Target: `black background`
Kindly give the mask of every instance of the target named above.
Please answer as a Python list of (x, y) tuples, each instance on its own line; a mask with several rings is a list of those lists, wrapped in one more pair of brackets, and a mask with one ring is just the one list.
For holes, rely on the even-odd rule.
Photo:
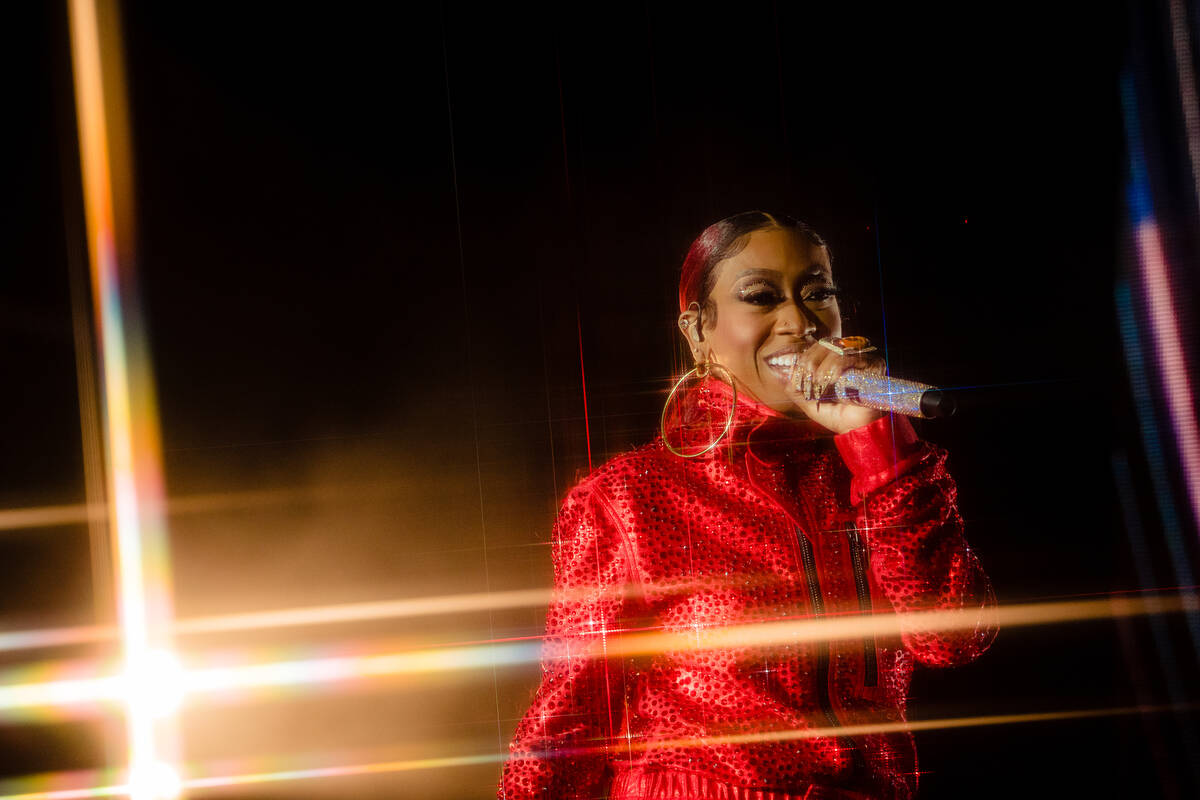
[[(679, 356), (672, 291), (687, 244), (707, 223), (748, 207), (778, 209), (810, 221), (832, 244), (836, 276), (855, 300), (852, 328), (887, 344), (893, 373), (960, 388), (960, 415), (920, 430), (950, 451), (970, 538), (1005, 603), (1135, 588), (1109, 466), (1131, 431), (1111, 290), (1121, 256), (1122, 133), (1117, 78), (1127, 46), (1121, 5), (912, 4), (831, 13), (797, 4), (437, 7), (394, 10), (133, 2), (124, 11), (137, 196), (137, 256), (156, 369), (170, 495), (396, 479), (351, 514), (337, 502), (173, 522), (177, 611), (181, 615), (548, 585), (548, 523), (572, 479), (593, 463), (650, 438)], [(7, 507), (79, 502), (84, 492), (67, 274), (70, 246), (79, 246), (77, 173), (64, 15), (50, 6), (9, 28), (11, 197), (0, 304), (7, 382), (1, 494)], [(923, 797), (1170, 796), (1177, 788), (1170, 721), (1154, 715), (919, 732)], [(1006, 630), (985, 658), (960, 670), (919, 672), (913, 687), (913, 718), (1128, 706), (1137, 701), (1127, 653), (1137, 651), (1108, 622)], [(355, 729), (356, 744), (420, 737), (419, 756), (481, 753), (507, 739), (537, 678), (535, 664), (469, 685), (457, 705), (393, 707), (355, 695), (330, 700), (372, 716), (371, 735)], [(86, 623), (92, 607), (85, 528), (0, 533), (4, 628)], [(0, 726), (0, 752), (7, 774), (92, 766), (103, 758), (86, 723)], [(439, 777), (381, 776), (371, 788), (390, 796), (487, 797), (499, 769), (491, 764)], [(446, 641), (536, 632), (539, 611), (442, 621)], [(275, 790), (289, 797), (320, 790), (313, 781)], [(580, 351), (588, 389), (585, 427)]]

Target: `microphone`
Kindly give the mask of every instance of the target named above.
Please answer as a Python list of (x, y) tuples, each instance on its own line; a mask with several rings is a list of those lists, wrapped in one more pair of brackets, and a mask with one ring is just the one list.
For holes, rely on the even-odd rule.
[(942, 418), (952, 416), (957, 406), (952, 394), (929, 385), (858, 370), (849, 370), (827, 387), (823, 398), (917, 418)]

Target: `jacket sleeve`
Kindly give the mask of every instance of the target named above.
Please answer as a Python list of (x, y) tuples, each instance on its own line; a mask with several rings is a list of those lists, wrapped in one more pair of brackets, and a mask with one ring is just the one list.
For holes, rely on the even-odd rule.
[(989, 580), (963, 536), (963, 524), (956, 505), (956, 485), (945, 468), (946, 451), (920, 441), (906, 417), (885, 417), (834, 438), (837, 447), (852, 474), (851, 500), (858, 508), (858, 523), (867, 539), (873, 576), (897, 613), (931, 610), (975, 610), (974, 626), (939, 632), (907, 630), (903, 635), (904, 644), (919, 662), (929, 666), (945, 666), (969, 662), (988, 648), (996, 634), (993, 612), (997, 603)]
[(620, 666), (605, 659), (607, 637), (618, 630), (629, 566), (624, 536), (597, 490), (580, 485), (569, 494), (556, 521), (552, 546), (555, 580), (554, 596), (548, 610), (542, 656), (542, 680), (529, 709), (518, 726), (500, 784), (499, 797), (508, 800), (535, 798), (602, 798), (611, 778), (606, 769), (613, 740), (622, 727), (623, 681)]

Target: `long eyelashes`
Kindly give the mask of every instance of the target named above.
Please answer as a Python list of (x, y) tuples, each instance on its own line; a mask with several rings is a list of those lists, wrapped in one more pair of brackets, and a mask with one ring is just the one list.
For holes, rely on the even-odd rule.
[(832, 285), (819, 287), (803, 297), (803, 302), (820, 307), (827, 306), (842, 296), (842, 291), (839, 287)]
[[(757, 284), (742, 289), (737, 292), (737, 298), (741, 301), (755, 306), (769, 307), (781, 303), (784, 299), (783, 295), (775, 288), (767, 285)], [(826, 307), (842, 295), (842, 290), (834, 284), (817, 287), (801, 298), (802, 302), (818, 308)]]
[(782, 299), (780, 294), (776, 290), (767, 288), (757, 287), (753, 287), (739, 291), (738, 296), (739, 300), (753, 305), (766, 306), (776, 305)]

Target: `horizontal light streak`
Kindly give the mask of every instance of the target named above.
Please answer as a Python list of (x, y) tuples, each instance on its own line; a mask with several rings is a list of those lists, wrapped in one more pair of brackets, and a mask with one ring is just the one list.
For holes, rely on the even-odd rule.
[(74, 504), (0, 510), (0, 530), (9, 530), (61, 526), (106, 520), (108, 516), (106, 504), (97, 504), (90, 509), (86, 504)]
[(992, 715), (924, 720), (887, 722), (819, 728), (756, 732), (719, 736), (670, 740), (647, 743), (631, 742), (631, 749), (638, 750), (678, 747), (683, 748), (792, 741), (837, 736), (862, 736), (1013, 724), (1120, 716), (1141, 713), (1155, 713), (1174, 709), (1174, 706), (1133, 706), (1108, 708)]
[[(1134, 706), (1104, 708), (971, 716), (912, 721), (745, 733), (662, 741), (619, 741), (616, 746), (623, 752), (637, 752), (661, 748), (692, 748), (793, 741), (834, 736), (858, 736), (1075, 720), (1168, 712), (1182, 708), (1175, 706)], [(507, 754), (486, 753), (474, 755), (385, 761), (368, 763), (214, 776), (200, 776), (184, 779), (181, 785), (185, 790), (208, 789), (311, 779), (360, 776), (502, 763), (510, 758)], [(0, 795), (0, 800), (63, 800), (120, 795), (127, 791), (127, 785), (108, 786), (24, 792)], [(37, 776), (37, 778), (5, 781), (6, 786), (18, 788), (36, 781), (44, 785), (52, 776)], [(555, 753), (539, 753), (537, 757), (576, 757), (588, 751), (573, 750)], [(607, 748), (597, 747), (596, 752), (603, 752)]]
[(368, 678), (466, 670), (494, 666), (509, 666), (538, 660), (540, 648), (536, 642), (488, 644), (463, 647), (434, 648), (397, 653), (288, 661), (251, 665), (188, 670), (183, 677), (185, 694), (216, 692), (254, 688), (280, 687), (318, 683), (335, 683)]
[(278, 771), (229, 776), (218, 776), (186, 780), (183, 784), (185, 789), (211, 788), (317, 778), (357, 776), (429, 769), (460, 767), (501, 762), (505, 757), (495, 754), (404, 760), (329, 767)]
[(0, 633), (0, 652), (27, 649), (34, 649), (109, 641), (116, 637), (116, 628), (109, 626), (78, 626), (25, 631), (17, 631)]
[[(410, 495), (415, 491), (412, 479), (366, 486), (359, 484), (335, 484), (295, 488), (281, 488), (196, 494), (166, 499), (166, 511), (169, 516), (184, 516), (268, 507), (302, 502), (363, 500), (383, 500), (396, 497), (399, 492)], [(92, 506), (80, 503), (20, 508), (0, 509), (0, 530), (13, 530), (72, 525), (108, 519), (107, 503), (99, 503)]]
[[(467, 613), (544, 606), (549, 603), (554, 593), (548, 588), (486, 593), (473, 593), (310, 607), (199, 617), (174, 621), (171, 632), (175, 636), (358, 622), (376, 620)], [(110, 626), (75, 626), (49, 629), (0, 633), (0, 651), (28, 649), (93, 643), (112, 640), (116, 635), (116, 629)]]
[[(180, 636), (277, 628), (362, 622), (377, 620), (541, 607), (547, 605), (556, 594), (550, 589), (527, 589), (485, 593), (472, 593), (307, 607), (198, 617), (174, 621), (171, 635)], [(101, 626), (78, 626), (26, 631), (0, 633), (0, 651), (83, 644), (112, 640), (116, 634), (116, 628)], [(765, 579), (729, 575), (728, 581), (740, 586), (750, 579), (761, 584)], [(583, 599), (591, 595), (587, 591), (564, 595), (560, 592), (557, 597), (569, 601), (576, 595)], [(686, 592), (689, 584), (681, 583), (667, 588), (673, 593)]]
[(367, 621), (372, 620), (465, 613), (531, 607), (548, 604), (553, 592), (544, 588), (502, 592), (476, 593), (313, 607), (202, 617), (177, 621), (174, 630), (176, 634), (194, 634)]
[(701, 628), (686, 632), (658, 632), (610, 637), (605, 650), (609, 657), (620, 656), (649, 655), (666, 651), (744, 647), (764, 647), (822, 641), (853, 640), (868, 636), (895, 637), (905, 634), (941, 634), (977, 629), (986, 622), (1008, 628), (1189, 611), (1200, 608), (1200, 595), (1189, 594), (1169, 596), (1115, 597), (1087, 600), (1020, 604), (985, 610), (978, 609), (946, 610), (800, 619), (744, 625)]
[[(624, 658), (671, 652), (735, 648), (787, 646), (820, 641), (857, 640), (865, 636), (896, 637), (906, 633), (942, 634), (975, 629), (982, 623), (979, 609), (793, 619), (743, 625), (700, 628), (678, 631), (606, 631), (602, 654), (600, 636), (578, 636), (578, 655)], [(538, 640), (442, 646), (392, 653), (266, 662), (180, 670), (179, 678), (184, 695), (315, 684), (334, 684), (363, 679), (454, 671), (537, 662), (542, 657)], [(1197, 610), (1200, 606), (1200, 596), (1193, 594), (1120, 597), (1010, 605), (987, 612), (985, 621), (1009, 628)], [(71, 706), (113, 699), (113, 677), (0, 686), (0, 720), (46, 706)]]
[(62, 679), (0, 686), (0, 721), (17, 716), (18, 712), (46, 708), (68, 708), (73, 706), (92, 705), (99, 702), (120, 701), (125, 695), (125, 684), (119, 676)]
[(78, 789), (64, 789), (43, 791), (25, 792), (18, 794), (0, 796), (0, 800), (75, 800), (83, 798), (122, 796), (130, 794), (130, 788), (128, 784), (106, 786)]
[[(309, 659), (180, 670), (177, 677), (179, 693), (185, 696), (321, 684), (332, 684), (381, 677), (448, 672), (537, 662), (541, 646), (534, 641), (529, 642), (433, 648), (394, 653)], [(96, 713), (98, 704), (121, 701), (128, 695), (127, 684), (119, 675), (13, 684), (0, 687), (0, 721), (35, 716), (40, 718), (52, 709), (60, 714), (72, 711), (81, 715)]]
[[(198, 617), (174, 621), (171, 635), (180, 636), (277, 628), (350, 623), (377, 620), (504, 610), (546, 606), (555, 595), (547, 588), (485, 593), (473, 593), (331, 605)], [(0, 652), (5, 651), (94, 643), (114, 639), (115, 628), (103, 626), (77, 626), (26, 631), (0, 633)], [(730, 582), (739, 585), (752, 578), (731, 575)], [(670, 587), (671, 592), (684, 592), (690, 587), (682, 584)]]

